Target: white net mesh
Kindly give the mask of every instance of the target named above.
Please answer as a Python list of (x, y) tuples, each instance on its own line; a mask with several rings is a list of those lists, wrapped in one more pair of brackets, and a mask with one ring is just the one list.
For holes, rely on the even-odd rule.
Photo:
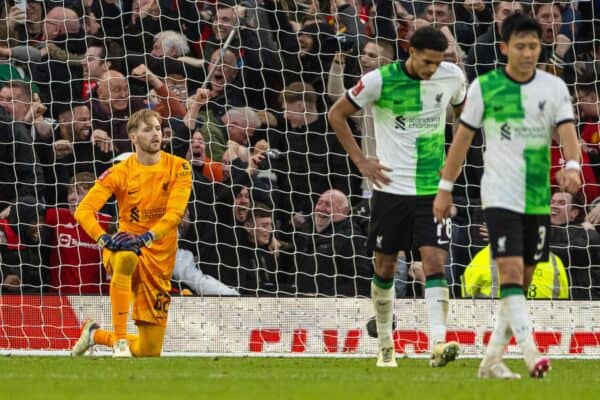
[[(529, 294), (536, 298), (591, 300), (600, 299), (600, 236), (594, 228), (600, 221), (600, 210), (593, 201), (599, 197), (600, 114), (598, 96), (600, 4), (592, 1), (321, 1), (253, 0), (242, 1), (124, 0), (1, 1), (0, 18), (0, 233), (1, 273), (0, 348), (67, 349), (78, 335), (79, 320), (94, 315), (108, 326), (108, 299), (78, 296), (107, 295), (110, 279), (103, 270), (100, 250), (73, 218), (73, 210), (98, 176), (133, 150), (125, 126), (134, 111), (150, 106), (163, 116), (164, 150), (192, 161), (195, 188), (181, 230), (172, 292), (217, 297), (176, 301), (171, 313), (177, 327), (193, 325), (188, 338), (176, 333), (167, 342), (167, 350), (209, 353), (252, 352), (247, 339), (258, 329), (286, 331), (273, 352), (284, 353), (308, 340), (310, 353), (329, 352), (318, 340), (323, 330), (360, 331), (369, 316), (368, 297), (373, 267), (366, 245), (371, 185), (362, 178), (338, 141), (326, 117), (327, 109), (367, 72), (383, 64), (408, 57), (408, 42), (417, 27), (432, 24), (443, 31), (450, 43), (445, 59), (462, 67), (469, 81), (507, 62), (499, 47), (499, 26), (513, 12), (530, 12), (542, 25), (544, 46), (540, 67), (564, 78), (572, 93), (582, 147), (584, 188), (580, 198), (554, 199), (551, 250), (562, 262), (548, 265), (552, 282), (540, 280)], [(482, 269), (472, 260), (487, 244), (479, 196), (485, 140), (477, 134), (454, 192), (457, 214), (453, 221), (452, 243), (446, 274), (453, 298), (478, 297), (495, 292), (489, 259)], [(549, 303), (544, 310), (566, 309), (567, 319), (540, 323), (546, 332), (563, 332), (555, 354), (572, 352), (566, 341), (579, 329), (589, 333), (598, 327), (575, 322), (579, 314), (588, 316), (595, 303), (575, 303), (571, 308)], [(474, 334), (473, 355), (493, 321), (477, 322), (491, 303), (464, 303), (454, 309), (455, 331), (467, 330), (466, 341)], [(398, 298), (422, 298), (424, 286), (423, 269), (406, 254), (399, 258), (395, 292)], [(374, 157), (373, 121), (368, 109), (351, 117), (350, 126), (364, 153)], [(401, 331), (412, 337), (426, 331), (422, 306), (406, 302), (397, 311)], [(108, 231), (116, 219), (117, 207), (111, 200), (98, 218)], [(216, 348), (209, 339), (236, 329), (243, 339), (233, 335)], [(564, 161), (557, 144), (551, 152), (555, 170)], [(361, 342), (349, 352), (371, 353), (371, 342)], [(200, 312), (195, 307), (217, 306), (220, 311)], [(416, 313), (418, 330), (405, 313)], [(449, 120), (446, 138), (451, 141), (452, 125)], [(330, 306), (341, 312), (321, 312)], [(593, 346), (597, 336), (585, 336)], [(195, 345), (190, 337), (205, 338)]]

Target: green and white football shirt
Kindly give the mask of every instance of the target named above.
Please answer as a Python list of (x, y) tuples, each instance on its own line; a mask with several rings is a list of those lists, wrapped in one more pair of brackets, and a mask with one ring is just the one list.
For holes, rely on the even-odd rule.
[(460, 118), (463, 124), (473, 129), (482, 127), (485, 136), (484, 171), (481, 183), (481, 198), (483, 208), (497, 207), (525, 214), (550, 214), (550, 170), (551, 164), (550, 147), (553, 128), (561, 123), (573, 121), (574, 117), (569, 93), (566, 85), (560, 78), (537, 69), (533, 78), (525, 83), (518, 83), (507, 76), (504, 69), (497, 69), (479, 77), (470, 86), (464, 108)]
[(424, 196), (436, 194), (440, 171), (443, 165), (445, 153), (445, 134), (446, 112), (448, 104), (459, 105), (464, 101), (466, 90), (465, 78), (461, 69), (454, 64), (442, 62), (430, 80), (418, 80), (407, 73), (403, 62), (398, 62), (386, 65), (364, 75), (358, 83), (346, 93), (347, 98), (359, 109), (371, 103), (375, 132), (376, 154), (382, 164), (392, 169), (389, 175), (392, 182), (381, 189), (375, 189), (392, 194)]

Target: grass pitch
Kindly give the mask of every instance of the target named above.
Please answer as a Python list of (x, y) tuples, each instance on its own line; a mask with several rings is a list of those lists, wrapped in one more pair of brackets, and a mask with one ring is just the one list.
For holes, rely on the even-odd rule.
[[(139, 400), (164, 399), (174, 400), (191, 399), (261, 399), (326, 399), (362, 400), (381, 399), (475, 399), (480, 400), (507, 399), (564, 399), (573, 400), (597, 398), (600, 392), (600, 360), (553, 360), (553, 369), (544, 380), (535, 380), (525, 376), (521, 381), (493, 381), (476, 379), (476, 370), (479, 360), (472, 359), (458, 360), (442, 369), (431, 369), (425, 359), (399, 359), (397, 369), (376, 369), (374, 359), (345, 359), (218, 358), (174, 358), (115, 360), (103, 357), (90, 357), (74, 359), (66, 357), (40, 357), (2, 356), (0, 360), (0, 399), (14, 400), (23, 399), (75, 399), (96, 400), (130, 399)], [(507, 364), (514, 370), (526, 376), (522, 360), (508, 360)]]

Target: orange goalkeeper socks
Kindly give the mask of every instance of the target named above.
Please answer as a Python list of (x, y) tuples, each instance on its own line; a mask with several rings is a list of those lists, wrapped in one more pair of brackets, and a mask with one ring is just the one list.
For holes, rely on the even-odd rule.
[[(94, 344), (102, 345), (110, 347), (113, 347), (116, 342), (116, 338), (114, 333), (112, 332), (100, 329), (94, 330), (94, 335), (93, 340)], [(137, 344), (139, 338), (138, 335), (132, 334), (127, 334), (126, 337), (129, 343), (130, 349)]]

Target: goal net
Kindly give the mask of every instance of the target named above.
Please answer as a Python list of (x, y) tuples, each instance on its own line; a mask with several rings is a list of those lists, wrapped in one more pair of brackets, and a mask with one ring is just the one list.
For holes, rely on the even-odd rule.
[[(541, 23), (543, 48), (538, 67), (562, 78), (570, 89), (582, 150), (583, 190), (575, 196), (559, 192), (554, 175), (564, 162), (559, 143), (552, 143), (552, 227), (549, 233), (551, 260), (538, 266), (528, 293), (536, 340), (541, 350), (554, 356), (599, 355), (600, 237), (595, 228), (600, 224), (600, 109), (600, 3), (591, 1), (534, 1), (234, 0), (6, 0), (0, 7), (0, 282), (0, 351), (66, 351), (75, 343), (82, 320), (92, 318), (110, 329), (109, 275), (103, 270), (101, 250), (74, 219), (74, 210), (98, 177), (134, 151), (125, 126), (133, 111), (154, 108), (162, 117), (163, 150), (189, 160), (193, 170), (193, 192), (180, 227), (165, 354), (373, 355), (377, 341), (368, 336), (365, 325), (373, 313), (369, 297), (374, 260), (366, 244), (373, 184), (363, 179), (341, 145), (327, 118), (327, 111), (370, 70), (409, 56), (409, 41), (417, 28), (433, 24), (450, 42), (444, 58), (463, 69), (467, 82), (507, 62), (499, 44), (502, 21), (513, 12), (529, 13)], [(498, 293), (497, 267), (490, 257), (479, 192), (486, 140), (478, 131), (454, 190), (455, 211), (446, 275), (451, 293), (448, 339), (460, 341), (467, 355), (481, 356), (494, 324)], [(425, 276), (414, 250), (399, 255), (395, 280), (396, 350), (413, 356), (429, 351), (427, 323), (423, 298)], [(376, 157), (372, 115), (367, 107), (349, 118), (350, 129), (366, 156)], [(114, 199), (110, 199), (97, 217), (106, 232), (115, 232), (119, 213)], [(130, 219), (150, 218), (154, 210), (135, 210)], [(452, 112), (448, 112), (446, 144), (452, 140)], [(155, 191), (170, 190), (157, 181)], [(518, 354), (517, 346), (509, 345), (509, 354)]]

